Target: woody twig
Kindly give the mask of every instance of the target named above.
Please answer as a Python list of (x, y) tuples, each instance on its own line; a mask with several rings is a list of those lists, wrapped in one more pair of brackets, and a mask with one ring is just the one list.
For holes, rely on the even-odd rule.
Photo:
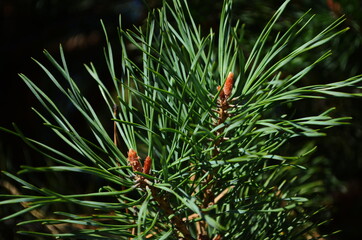
[[(230, 116), (229, 110), (232, 106), (230, 103), (232, 102), (231, 96), (234, 83), (234, 75), (231, 71), (227, 77), (224, 84), (223, 89), (219, 85), (217, 89), (219, 92), (219, 96), (217, 102), (217, 110), (216, 110), (218, 117), (214, 124), (214, 128), (215, 127), (219, 126), (225, 122)], [(203, 202), (201, 207), (205, 209), (206, 208), (216, 203), (216, 199), (213, 192), (213, 185), (210, 183), (214, 177), (214, 173), (210, 173), (207, 177), (205, 181), (206, 187), (204, 191), (204, 197)], [(220, 152), (219, 148), (221, 143), (226, 139), (220, 136), (224, 133), (225, 126), (216, 130), (216, 135), (217, 139), (214, 143), (214, 149), (213, 147), (212, 157), (216, 157)], [(209, 239), (207, 233), (207, 225), (205, 221), (201, 221), (197, 223), (198, 240), (205, 240)], [(217, 235), (218, 239), (221, 239), (221, 236)]]
[[(48, 230), (50, 233), (55, 234), (53, 235), (63, 233), (69, 230), (69, 228), (77, 229), (77, 230), (81, 229), (90, 228), (83, 225), (74, 223), (64, 223), (60, 224), (45, 224), (45, 226)], [(22, 194), (14, 185), (7, 181), (3, 180), (0, 181), (0, 186), (7, 190), (13, 195), (22, 195)], [(42, 210), (35, 209), (30, 211), (30, 214), (37, 219), (46, 219), (53, 218), (53, 216), (46, 215)], [(20, 202), (20, 203), (24, 208), (28, 208), (30, 207), (30, 203), (28, 202)], [(61, 240), (64, 238), (58, 238)]]
[[(159, 194), (158, 189), (154, 187), (150, 181), (146, 180), (144, 176), (136, 174), (135, 177), (137, 184), (140, 188), (146, 189), (146, 188), (150, 189), (152, 196), (164, 213), (170, 220), (174, 226), (183, 236), (177, 236), (181, 239), (192, 240), (193, 238), (187, 228), (185, 223), (175, 212), (168, 201), (163, 197)], [(131, 148), (128, 152), (128, 161), (134, 172), (141, 172), (145, 174), (150, 174), (151, 169), (152, 161), (151, 157), (147, 156), (145, 159), (143, 166), (140, 161), (140, 157), (136, 154), (138, 153)]]
[[(118, 143), (118, 137), (117, 126), (117, 122), (115, 121), (113, 121), (113, 136), (114, 144), (117, 148), (119, 144)], [(118, 112), (118, 107), (119, 106), (115, 105), (113, 107), (113, 112), (114, 118), (117, 118)]]
[[(233, 106), (229, 103), (231, 102), (230, 98), (232, 91), (234, 83), (234, 73), (230, 72), (227, 77), (224, 86), (222, 90), (220, 91), (220, 86), (218, 86), (219, 96), (217, 103), (218, 108), (217, 110), (218, 118), (216, 122), (215, 123), (215, 127), (220, 125), (223, 124), (230, 115), (230, 114), (228, 110)], [(219, 137), (214, 144), (213, 157), (219, 154), (219, 146), (224, 139), (225, 138)], [(224, 131), (224, 126), (223, 128), (219, 128), (216, 132), (216, 136), (220, 136)]]

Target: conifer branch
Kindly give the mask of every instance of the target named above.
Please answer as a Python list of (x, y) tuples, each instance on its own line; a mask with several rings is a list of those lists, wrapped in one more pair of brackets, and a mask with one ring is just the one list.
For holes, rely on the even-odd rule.
[[(148, 181), (142, 176), (136, 174), (135, 179), (139, 187), (143, 189), (150, 189), (152, 196), (164, 213), (166, 217), (170, 219), (171, 222), (174, 226), (182, 235), (181, 239), (189, 240), (193, 239), (189, 231), (186, 226), (186, 224), (175, 212), (171, 206), (169, 201), (168, 201), (163, 197), (160, 194), (157, 188), (154, 187), (151, 182)], [(142, 172), (146, 174), (150, 174), (150, 172), (152, 161), (151, 157), (149, 156), (146, 157), (143, 168), (139, 160), (141, 158), (136, 154), (138, 153), (131, 148), (128, 152), (128, 161), (132, 167), (134, 172)]]

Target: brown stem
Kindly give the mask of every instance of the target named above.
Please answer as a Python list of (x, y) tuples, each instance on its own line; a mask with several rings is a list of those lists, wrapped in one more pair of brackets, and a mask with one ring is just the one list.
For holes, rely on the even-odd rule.
[[(86, 227), (85, 226), (78, 224), (62, 223), (64, 224), (53, 224), (55, 225), (46, 224), (45, 226), (49, 231), (50, 233), (55, 234), (63, 233), (69, 231), (69, 227), (76, 229), (83, 229)], [(7, 190), (13, 195), (21, 195), (21, 192), (13, 185), (10, 182), (3, 180), (0, 181), (0, 186), (1, 186)], [(53, 218), (53, 216), (49, 216), (44, 213), (40, 210), (36, 209), (29, 211), (31, 212), (29, 213), (37, 219), (46, 219)], [(29, 206), (29, 202), (20, 202), (20, 203), (24, 208), (28, 208)]]
[[(136, 174), (135, 178), (139, 185), (139, 187), (144, 189), (149, 188), (151, 192), (151, 194), (154, 199), (159, 205), (165, 214), (170, 220), (175, 227), (183, 236), (181, 239), (190, 240), (194, 239), (187, 228), (185, 223), (180, 217), (176, 215), (173, 209), (170, 204), (165, 198), (160, 196), (158, 192), (158, 189), (153, 186), (151, 182), (147, 180), (142, 176)], [(140, 157), (136, 154), (138, 153), (132, 149), (129, 149), (128, 154), (128, 162), (132, 167), (133, 171), (142, 172), (146, 174), (150, 174), (151, 167), (152, 161), (151, 157), (147, 156), (144, 162), (143, 167), (139, 161)]]
[(163, 197), (159, 196), (157, 188), (151, 185), (147, 185), (151, 191), (152, 196), (158, 203), (160, 207), (168, 217), (172, 216), (170, 220), (179, 232), (181, 232), (185, 240), (190, 240), (194, 239), (187, 228), (185, 223), (180, 217), (176, 215), (174, 211), (170, 205), (168, 201), (166, 201)]
[[(117, 123), (116, 121), (112, 121), (114, 122), (113, 125), (113, 136), (114, 144), (117, 148), (119, 145), (118, 138)], [(114, 105), (113, 110), (114, 118), (117, 118), (118, 112), (118, 106), (116, 105)]]
[[(231, 96), (234, 83), (234, 75), (231, 71), (227, 76), (222, 90), (220, 86), (216, 90), (220, 91), (218, 101), (217, 103), (218, 107), (217, 111), (218, 115), (218, 119), (216, 123), (215, 127), (220, 125), (224, 123), (230, 115), (227, 110), (231, 108), (230, 102), (233, 100), (229, 98)], [(216, 200), (213, 191), (214, 185), (209, 183), (213, 180), (215, 173), (210, 173), (207, 177), (205, 181), (205, 185), (207, 186), (204, 191), (204, 197), (203, 202), (201, 207), (206, 208), (210, 205), (215, 204)], [(224, 126), (216, 131), (216, 136), (219, 137), (214, 143), (214, 147), (212, 157), (216, 157), (220, 153), (219, 148), (220, 144), (224, 141), (224, 137), (220, 137), (224, 132)], [(198, 240), (204, 240), (209, 239), (207, 233), (207, 225), (206, 221), (201, 221), (197, 223)], [(221, 239), (221, 236), (218, 238)]]

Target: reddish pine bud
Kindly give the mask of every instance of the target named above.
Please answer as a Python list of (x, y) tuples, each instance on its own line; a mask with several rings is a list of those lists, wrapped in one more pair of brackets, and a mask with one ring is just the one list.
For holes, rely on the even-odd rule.
[(219, 97), (222, 101), (223, 100), (225, 99), (225, 95), (224, 90), (222, 90), (220, 91), (220, 89), (221, 87), (222, 86), (218, 86), (217, 89), (217, 90), (221, 92), (220, 93), (219, 96)]
[(135, 171), (142, 172), (142, 167), (139, 161), (139, 156), (138, 158), (137, 152), (132, 149), (129, 149), (128, 154), (128, 158), (127, 158), (129, 162), (132, 167), (133, 171)]
[(147, 174), (151, 173), (150, 172), (152, 161), (151, 157), (147, 156), (144, 162), (143, 173)]
[(228, 98), (229, 98), (232, 92), (232, 90), (234, 82), (234, 75), (231, 71), (228, 75), (224, 85), (223, 91), (225, 95), (226, 100)]

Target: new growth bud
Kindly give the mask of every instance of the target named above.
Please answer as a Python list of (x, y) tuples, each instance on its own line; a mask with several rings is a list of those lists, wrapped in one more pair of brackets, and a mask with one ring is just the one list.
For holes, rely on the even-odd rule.
[(142, 171), (142, 167), (140, 161), (139, 163), (139, 158), (137, 154), (137, 152), (132, 149), (129, 149), (128, 154), (128, 158), (127, 158), (129, 162), (132, 167), (133, 171), (143, 172)]
[(226, 99), (228, 99), (231, 95), (234, 82), (234, 75), (231, 71), (228, 75), (223, 88), (223, 92), (225, 96)]
[(218, 92), (219, 90), (220, 92), (219, 96), (220, 99), (222, 100), (226, 99), (225, 98), (224, 90), (222, 90), (220, 91), (220, 87), (221, 89), (221, 86), (218, 86), (217, 88)]
[(143, 171), (143, 173), (147, 174), (151, 173), (150, 172), (152, 161), (151, 157), (147, 156), (144, 162)]
[(231, 72), (230, 71), (225, 81), (225, 83), (223, 89), (220, 91), (220, 86), (217, 87), (218, 92), (219, 90), (220, 92), (219, 96), (219, 99), (222, 101), (224, 101), (228, 99), (231, 95), (234, 82), (234, 74)]

